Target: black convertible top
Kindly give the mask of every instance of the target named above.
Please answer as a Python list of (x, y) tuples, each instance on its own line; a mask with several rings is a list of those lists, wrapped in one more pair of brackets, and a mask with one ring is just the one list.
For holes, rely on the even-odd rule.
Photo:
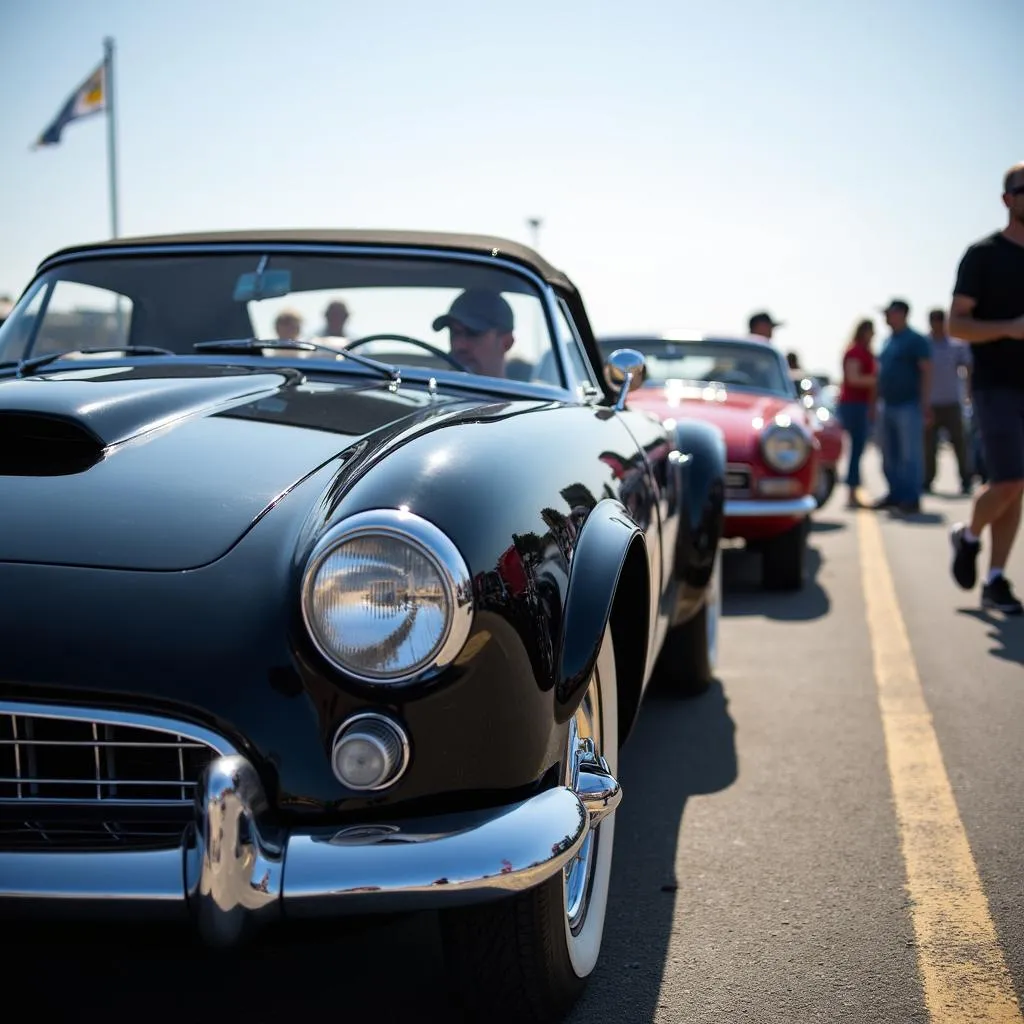
[(577, 291), (570, 279), (531, 248), (514, 241), (496, 236), (428, 231), (362, 229), (257, 229), (253, 230), (187, 233), (117, 238), (66, 247), (51, 254), (40, 264), (40, 270), (54, 260), (98, 250), (109, 251), (134, 247), (190, 245), (304, 244), (323, 245), (354, 245), (384, 247), (420, 247), (500, 257), (517, 262), (532, 270), (552, 286), (567, 293)]

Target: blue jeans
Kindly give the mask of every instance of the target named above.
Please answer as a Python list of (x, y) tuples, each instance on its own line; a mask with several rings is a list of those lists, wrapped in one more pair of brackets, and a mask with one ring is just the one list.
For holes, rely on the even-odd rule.
[(838, 405), (837, 412), (840, 423), (848, 435), (850, 444), (847, 470), (846, 483), (851, 489), (861, 486), (860, 464), (869, 432), (869, 404), (865, 402), (843, 402)]
[(923, 484), (924, 464), (924, 419), (921, 405), (917, 402), (894, 405), (885, 402), (881, 411), (883, 454), (883, 470), (889, 485), (889, 498), (896, 503), (919, 503)]

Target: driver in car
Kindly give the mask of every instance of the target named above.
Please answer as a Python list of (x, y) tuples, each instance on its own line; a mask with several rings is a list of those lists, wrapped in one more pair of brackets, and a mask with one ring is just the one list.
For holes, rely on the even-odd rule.
[(506, 377), (505, 357), (514, 343), (514, 316), (510, 305), (499, 293), (483, 289), (467, 289), (455, 299), (448, 312), (435, 319), (432, 326), (435, 331), (449, 328), (451, 355), (470, 372), (495, 377)]

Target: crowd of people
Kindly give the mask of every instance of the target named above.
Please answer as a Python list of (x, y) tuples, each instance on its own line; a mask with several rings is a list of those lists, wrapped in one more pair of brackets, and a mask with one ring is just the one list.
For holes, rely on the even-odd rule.
[[(1024, 483), (1024, 161), (1004, 174), (1002, 199), (1008, 213), (1007, 226), (967, 246), (957, 269), (950, 310), (932, 309), (927, 336), (910, 327), (911, 305), (904, 299), (894, 299), (882, 311), (890, 333), (876, 356), (873, 347), (875, 329), (872, 319), (860, 321), (844, 353), (842, 381), (837, 412), (848, 438), (847, 484), (850, 506), (862, 506), (860, 464), (874, 424), (881, 449), (888, 492), (871, 506), (904, 515), (920, 512), (922, 494), (930, 492), (936, 475), (936, 450), (940, 430), (947, 434), (956, 456), (962, 494), (969, 495), (977, 469), (985, 483), (975, 494), (969, 521), (955, 524), (951, 531), (953, 579), (966, 591), (977, 586), (977, 562), (985, 529), (990, 535), (989, 568), (982, 587), (982, 606), (1019, 616), (1024, 610), (1004, 572), (1020, 524)], [(965, 430), (965, 409), (969, 410), (970, 431)]]
[(945, 432), (956, 455), (961, 494), (970, 495), (975, 474), (985, 477), (983, 460), (979, 459), (973, 431), (969, 432), (965, 420), (973, 425), (971, 401), (972, 350), (966, 342), (950, 336), (945, 309), (930, 310), (928, 335), (921, 335), (909, 325), (911, 306), (905, 299), (894, 299), (881, 311), (891, 332), (879, 356), (874, 355), (875, 324), (869, 319), (860, 320), (843, 355), (843, 372), (837, 412), (849, 440), (847, 483), (851, 508), (863, 505), (860, 466), (867, 443), (873, 435), (883, 453), (883, 471), (889, 486), (886, 495), (873, 503), (873, 507), (910, 515), (921, 511), (921, 495), (931, 493), (937, 470), (937, 452), (941, 432)]
[[(332, 300), (324, 310), (324, 323), (320, 332), (321, 338), (346, 341), (345, 329), (349, 316), (348, 307), (342, 300)], [(288, 307), (279, 312), (275, 320), (275, 332), (279, 340), (293, 341), (299, 340), (303, 330), (303, 319), (300, 313)]]

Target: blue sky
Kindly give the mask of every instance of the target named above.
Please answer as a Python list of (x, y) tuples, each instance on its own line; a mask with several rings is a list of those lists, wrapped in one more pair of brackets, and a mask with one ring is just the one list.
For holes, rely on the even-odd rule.
[(308, 226), (404, 227), (479, 231), (529, 241), (526, 217), (541, 216), (540, 249), (578, 283), (598, 331), (689, 329), (743, 331), (748, 313), (764, 306), (787, 323), (776, 339), (812, 367), (834, 372), (853, 323), (896, 295), (908, 297), (919, 329), (931, 304), (946, 304), (963, 247), (1006, 221), (999, 195), (1002, 172), (1024, 156), (1020, 0), (981, 0), (974, 6), (949, 0), (731, 0), (729, 4), (588, 0), (526, 0), (499, 5), (477, 0), (421, 0), (149, 1), (6, 0), (0, 8), (0, 79), (3, 101), (0, 292), (20, 293), (39, 260), (57, 247), (110, 234), (103, 117), (69, 125), (59, 146), (31, 152), (30, 145), (102, 56), (103, 36), (116, 38), (121, 234), (224, 228)]

